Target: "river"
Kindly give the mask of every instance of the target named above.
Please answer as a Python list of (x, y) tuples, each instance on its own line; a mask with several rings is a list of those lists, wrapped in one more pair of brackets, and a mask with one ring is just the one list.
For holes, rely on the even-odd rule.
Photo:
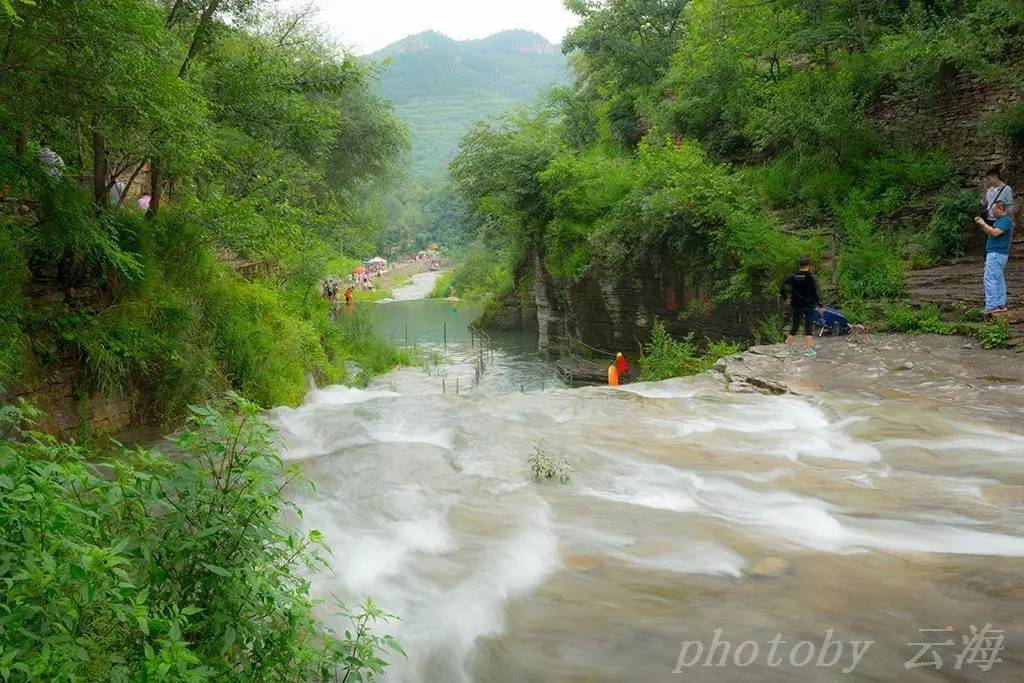
[[(404, 343), (437, 355), (432, 367), (396, 370), (364, 390), (336, 386), (314, 391), (302, 407), (272, 411), (289, 453), (318, 487), (300, 498), (306, 527), (320, 529), (334, 551), (331, 572), (313, 579), (316, 595), (335, 594), (352, 603), (367, 595), (402, 620), (388, 625), (409, 655), (392, 659), (387, 680), (436, 682), (607, 681), (1019, 681), (1024, 667), (1024, 443), (1022, 386), (1004, 383), (945, 401), (943, 391), (961, 392), (926, 368), (929, 352), (900, 372), (907, 391), (888, 397), (867, 370), (853, 368), (838, 386), (781, 396), (731, 390), (714, 375), (621, 387), (565, 388), (521, 336), (495, 336), (478, 382), (479, 349), (465, 330), (476, 309), (466, 302), (408, 300), (380, 305), (375, 318), (380, 332)], [(533, 482), (526, 462), (536, 447), (563, 453), (573, 470), (568, 484)], [(974, 626), (999, 646), (996, 663), (964, 651)], [(832, 367), (825, 347), (818, 368)]]

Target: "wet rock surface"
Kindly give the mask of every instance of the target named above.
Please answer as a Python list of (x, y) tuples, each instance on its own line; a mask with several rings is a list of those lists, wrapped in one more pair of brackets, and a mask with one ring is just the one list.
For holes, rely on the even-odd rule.
[(714, 368), (732, 391), (755, 391), (768, 394), (814, 395), (823, 393), (855, 395), (896, 400), (919, 400), (962, 404), (968, 413), (974, 406), (1024, 405), (1024, 354), (1009, 350), (985, 350), (974, 340), (957, 336), (861, 334), (855, 336), (815, 339), (816, 357), (805, 358), (798, 347), (789, 349), (783, 345), (755, 346), (740, 354), (722, 359)]

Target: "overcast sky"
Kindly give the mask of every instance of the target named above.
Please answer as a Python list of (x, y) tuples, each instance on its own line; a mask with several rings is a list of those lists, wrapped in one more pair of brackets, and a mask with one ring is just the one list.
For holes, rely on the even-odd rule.
[(481, 38), (503, 30), (520, 28), (534, 31), (559, 44), (566, 30), (574, 24), (574, 16), (563, 9), (561, 0), (317, 0), (321, 8), (321, 20), (342, 43), (361, 54), (372, 52), (408, 35), (431, 29), (438, 31), (458, 40)]

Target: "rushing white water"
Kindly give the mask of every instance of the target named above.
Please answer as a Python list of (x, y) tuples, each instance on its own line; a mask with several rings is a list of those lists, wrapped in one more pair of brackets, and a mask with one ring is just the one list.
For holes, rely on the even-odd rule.
[[(315, 578), (315, 591), (354, 602), (366, 594), (403, 620), (389, 625), (410, 656), (393, 659), (388, 676), (392, 681), (673, 681), (680, 640), (708, 640), (718, 627), (735, 639), (821, 638), (827, 628), (844, 638), (877, 641), (850, 680), (932, 680), (927, 673), (903, 668), (922, 629), (990, 624), (1007, 631), (1003, 669), (959, 671), (957, 680), (1012, 680), (1024, 663), (1020, 605), (1024, 560), (1024, 438), (1017, 432), (1021, 415), (1012, 411), (1005, 423), (976, 421), (959, 409), (912, 401), (889, 402), (839, 396), (832, 400), (727, 392), (718, 380), (703, 377), (624, 387), (442, 393), (435, 379), (414, 368), (393, 374), (369, 390), (334, 388), (313, 392), (303, 407), (272, 412), (289, 454), (316, 483), (318, 493), (301, 498), (305, 526), (321, 530), (334, 551), (331, 574)], [(763, 664), (749, 669), (688, 668), (689, 680), (833, 680), (838, 671), (793, 667), (772, 670)], [(525, 461), (538, 444), (563, 452), (575, 469), (569, 485), (533, 483)]]

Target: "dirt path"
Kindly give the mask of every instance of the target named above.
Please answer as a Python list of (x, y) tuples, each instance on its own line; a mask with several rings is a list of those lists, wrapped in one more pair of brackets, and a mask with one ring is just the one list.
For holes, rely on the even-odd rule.
[(399, 263), (392, 269), (384, 272), (380, 278), (372, 278), (375, 289), (392, 290), (407, 283), (410, 278), (415, 275), (429, 270), (427, 263), (411, 260)]

